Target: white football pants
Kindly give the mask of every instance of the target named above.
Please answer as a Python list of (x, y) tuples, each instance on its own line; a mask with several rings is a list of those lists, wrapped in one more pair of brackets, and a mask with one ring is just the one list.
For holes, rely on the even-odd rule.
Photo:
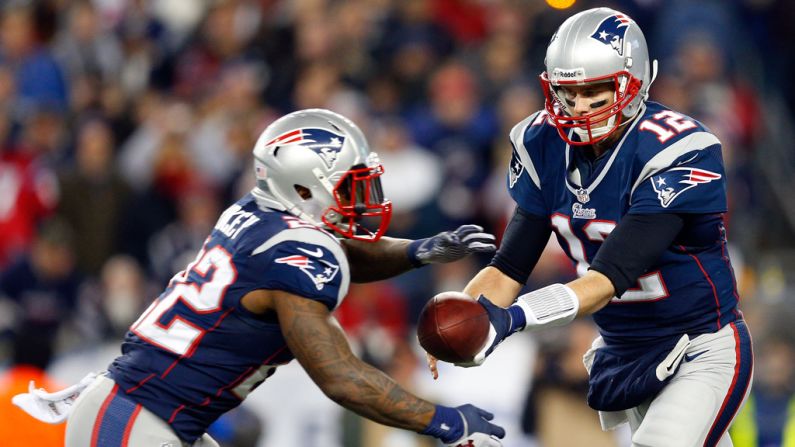
[(66, 439), (65, 447), (219, 447), (218, 443), (213, 440), (209, 435), (205, 434), (191, 446), (180, 440), (167, 423), (149, 411), (125, 396), (113, 380), (104, 375), (99, 375), (81, 394), (73, 406), (67, 422)]
[[(711, 334), (703, 334), (693, 338), (675, 375), (658, 395), (637, 407), (625, 411), (600, 414), (604, 428), (615, 428), (617, 422), (628, 421), (632, 432), (632, 447), (732, 447), (727, 429), (749, 394), (752, 380), (753, 358), (750, 335), (744, 322), (737, 321)], [(605, 424), (606, 418), (616, 422)]]

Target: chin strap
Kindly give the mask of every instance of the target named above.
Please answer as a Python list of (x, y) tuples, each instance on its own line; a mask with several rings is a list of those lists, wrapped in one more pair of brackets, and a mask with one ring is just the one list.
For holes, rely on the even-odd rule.
[(647, 88), (646, 89), (646, 94), (644, 100), (648, 97), (649, 91), (650, 88), (654, 81), (655, 81), (658, 74), (658, 60), (654, 59), (653, 61), (652, 59), (651, 67), (652, 71), (650, 80)]

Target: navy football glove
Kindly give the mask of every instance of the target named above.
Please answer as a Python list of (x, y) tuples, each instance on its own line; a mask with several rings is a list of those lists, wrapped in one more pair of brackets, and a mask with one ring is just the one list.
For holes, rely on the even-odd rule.
[(495, 239), (494, 235), (484, 232), (482, 227), (470, 224), (461, 226), (455, 230), (443, 232), (431, 237), (414, 241), (409, 245), (408, 254), (410, 261), (417, 267), (427, 264), (436, 263), (448, 263), (461, 259), (470, 254), (478, 252), (492, 252), (496, 250)]
[(472, 405), (468, 404), (453, 408), (437, 405), (432, 421), (422, 433), (438, 438), (448, 446), (453, 447), (498, 447), (502, 445), (498, 438), (505, 437), (505, 429), (490, 422), (493, 418), (493, 414)]
[(512, 306), (506, 309), (495, 305), (483, 295), (480, 295), (477, 301), (485, 308), (489, 316), (490, 325), (488, 338), (482, 350), (476, 354), (472, 361), (461, 363), (456, 363), (457, 366), (467, 367), (478, 366), (482, 364), (487, 356), (491, 354), (502, 341), (512, 334), (524, 328), (525, 324), (525, 316), (521, 309), (516, 306)]

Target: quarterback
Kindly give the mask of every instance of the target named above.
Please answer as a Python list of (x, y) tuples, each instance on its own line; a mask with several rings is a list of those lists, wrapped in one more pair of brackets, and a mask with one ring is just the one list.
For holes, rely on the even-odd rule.
[[(601, 333), (583, 360), (590, 374), (587, 403), (599, 412), (604, 430), (629, 422), (634, 446), (732, 446), (727, 428), (750, 391), (753, 358), (749, 332), (740, 310), (733, 270), (728, 254), (723, 214), (727, 211), (726, 181), (719, 140), (696, 120), (647, 99), (656, 71), (656, 61), (651, 62), (643, 32), (629, 16), (605, 7), (579, 12), (564, 22), (550, 40), (540, 81), (546, 98), (545, 108), (517, 124), (509, 134), (514, 150), (506, 183), (517, 207), (501, 245), (489, 266), (480, 271), (463, 290), (487, 308), (492, 323), (491, 340), (467, 367), (481, 363), (505, 337), (516, 331), (562, 325), (581, 315), (592, 315)], [(576, 268), (579, 278), (567, 284), (555, 284), (518, 296), (552, 231)]]

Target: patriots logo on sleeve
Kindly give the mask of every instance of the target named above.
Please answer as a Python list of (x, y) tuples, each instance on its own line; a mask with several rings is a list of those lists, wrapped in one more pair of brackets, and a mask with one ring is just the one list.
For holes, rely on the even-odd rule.
[(519, 158), (515, 149), (512, 153), (512, 157), (510, 162), (509, 171), (509, 187), (513, 188), (524, 170), (524, 167)]
[(609, 45), (617, 52), (619, 56), (623, 56), (625, 35), (629, 25), (633, 21), (622, 13), (605, 18), (590, 37), (604, 44)]
[(322, 259), (323, 253), (321, 249), (309, 250), (300, 247), (297, 249), (307, 255), (293, 255), (275, 259), (276, 263), (288, 265), (299, 269), (311, 279), (318, 290), (322, 290), (324, 285), (332, 281), (337, 274), (340, 268), (339, 266)]
[(332, 169), (335, 165), (345, 140), (345, 136), (324, 129), (310, 128), (303, 128), (290, 131), (279, 136), (270, 141), (267, 145), (273, 145), (298, 144), (306, 147), (314, 151), (324, 162), (328, 169)]
[(698, 186), (721, 178), (721, 174), (701, 169), (682, 167), (677, 167), (668, 170), (658, 175), (653, 175), (650, 180), (663, 208), (666, 208), (678, 197), (685, 191)]

